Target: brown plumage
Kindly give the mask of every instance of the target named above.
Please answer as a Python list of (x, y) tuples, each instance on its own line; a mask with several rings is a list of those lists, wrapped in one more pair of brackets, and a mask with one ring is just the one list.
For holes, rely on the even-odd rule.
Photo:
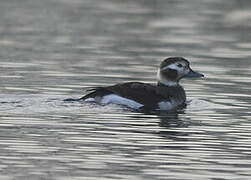
[(84, 99), (91, 98), (100, 97), (111, 94), (115, 94), (125, 98), (133, 100), (143, 105), (145, 109), (157, 109), (158, 107), (158, 103), (164, 101), (168, 101), (170, 102), (174, 100), (179, 101), (179, 105), (183, 105), (186, 101), (186, 97), (184, 89), (180, 86), (166, 86), (159, 84), (156, 86), (149, 84), (137, 82), (129, 82), (127, 83), (123, 83), (105, 87), (99, 87), (91, 89), (92, 92), (81, 98), (81, 100), (86, 100)]

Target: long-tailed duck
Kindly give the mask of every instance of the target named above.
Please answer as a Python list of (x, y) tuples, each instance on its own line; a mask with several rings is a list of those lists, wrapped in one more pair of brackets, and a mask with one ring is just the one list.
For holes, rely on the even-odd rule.
[(89, 90), (90, 93), (77, 100), (80, 100), (86, 102), (94, 102), (102, 105), (113, 104), (123, 105), (135, 109), (158, 110), (167, 110), (167, 111), (176, 109), (181, 108), (186, 106), (186, 95), (183, 87), (179, 85), (179, 80), (185, 77), (204, 77), (204, 75), (199, 73), (192, 70), (189, 65), (189, 61), (184, 58), (180, 57), (170, 57), (161, 62), (160, 66), (157, 72), (157, 85), (153, 85), (145, 83), (137, 82), (133, 82), (121, 83), (111, 86), (101, 87), (97, 87)]

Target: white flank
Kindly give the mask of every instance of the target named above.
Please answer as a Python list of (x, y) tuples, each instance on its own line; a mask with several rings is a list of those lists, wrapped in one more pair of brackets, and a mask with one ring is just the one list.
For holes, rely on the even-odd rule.
[(160, 110), (169, 110), (173, 108), (173, 106), (170, 102), (166, 102), (165, 101), (158, 103), (159, 109)]
[(95, 99), (93, 98), (88, 98), (83, 101), (87, 102), (95, 102)]
[(107, 95), (103, 97), (99, 103), (104, 104), (113, 104), (124, 105), (134, 109), (137, 109), (143, 106), (143, 105), (133, 100), (132, 100), (125, 98), (122, 97), (115, 94), (109, 94), (111, 95)]

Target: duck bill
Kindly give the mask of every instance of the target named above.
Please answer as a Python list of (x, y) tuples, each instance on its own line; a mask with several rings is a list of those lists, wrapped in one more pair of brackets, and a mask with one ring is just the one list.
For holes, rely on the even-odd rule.
[(190, 72), (184, 76), (190, 78), (195, 78), (204, 77), (204, 75), (200, 73), (196, 72), (191, 69), (190, 68)]

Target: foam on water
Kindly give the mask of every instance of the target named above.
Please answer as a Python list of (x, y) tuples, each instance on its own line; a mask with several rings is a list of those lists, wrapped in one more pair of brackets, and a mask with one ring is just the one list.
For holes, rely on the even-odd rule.
[(103, 106), (93, 103), (85, 103), (80, 101), (80, 102), (74, 101), (76, 102), (64, 102), (65, 96), (57, 95), (18, 95), (20, 96), (14, 95), (10, 95), (6, 94), (0, 96), (0, 111), (1, 113), (10, 114), (25, 114), (48, 113), (68, 113), (91, 112), (95, 113), (110, 112), (118, 112), (126, 109), (118, 105), (108, 104), (110, 105)]

